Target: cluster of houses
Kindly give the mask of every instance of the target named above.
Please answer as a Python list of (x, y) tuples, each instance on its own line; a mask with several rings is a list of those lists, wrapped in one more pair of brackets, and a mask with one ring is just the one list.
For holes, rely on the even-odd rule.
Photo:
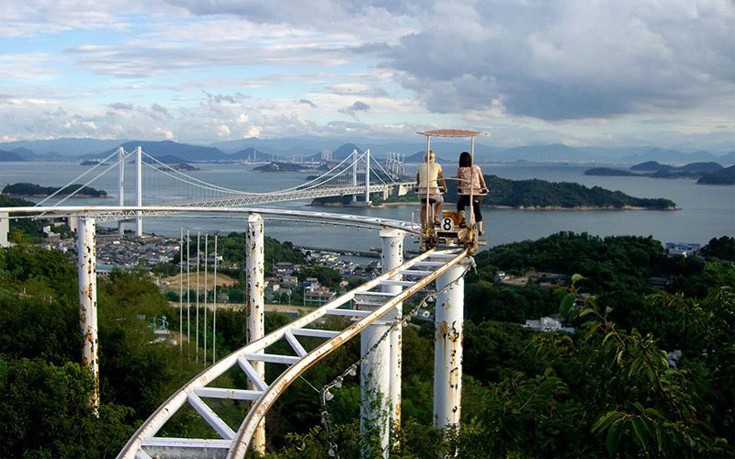
[[(287, 295), (287, 300), (290, 304), (290, 297), (294, 289), (303, 289), (303, 306), (320, 306), (327, 303), (335, 298), (338, 293), (321, 284), (317, 278), (311, 277), (299, 281), (296, 273), (301, 269), (300, 265), (287, 262), (276, 262), (270, 275), (266, 277), (266, 285), (265, 298), (267, 302), (279, 302), (283, 299), (283, 295)], [(323, 266), (328, 267), (336, 271), (345, 279), (367, 280), (380, 272), (381, 268), (380, 262), (374, 261), (366, 265), (362, 265), (343, 259), (333, 252), (307, 250), (306, 255), (306, 261), (309, 266)], [(348, 285), (348, 280), (343, 280), (339, 285), (339, 289), (346, 289)]]
[[(97, 237), (96, 248), (98, 274), (104, 274), (114, 267), (127, 268), (138, 266), (145, 266), (150, 267), (159, 263), (174, 262), (178, 261), (180, 256), (178, 240), (155, 236), (148, 236), (144, 238), (127, 237), (121, 241), (117, 233), (113, 236), (100, 232)], [(50, 233), (55, 235), (44, 240), (43, 247), (60, 251), (64, 253), (72, 254), (76, 253), (77, 247), (76, 238), (59, 238), (57, 233)]]
[(666, 242), (664, 245), (664, 249), (669, 256), (689, 256), (698, 255), (701, 248), (700, 244), (693, 243), (677, 242)]
[(117, 238), (110, 238), (98, 237), (97, 244), (97, 255), (98, 265), (102, 264), (110, 266), (125, 268), (143, 265), (149, 267), (161, 263), (176, 262), (180, 259), (179, 241), (162, 237), (151, 236), (144, 238), (127, 238), (122, 241)]

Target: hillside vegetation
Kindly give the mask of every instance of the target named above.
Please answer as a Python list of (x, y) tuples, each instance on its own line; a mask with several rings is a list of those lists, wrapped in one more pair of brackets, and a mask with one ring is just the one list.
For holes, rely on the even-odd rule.
[(1, 194), (9, 196), (22, 197), (42, 197), (51, 195), (58, 192), (57, 196), (66, 196), (73, 195), (79, 197), (91, 197), (106, 198), (108, 195), (106, 191), (97, 189), (79, 184), (73, 184), (62, 188), (58, 187), (45, 187), (37, 184), (27, 183), (17, 183), (6, 185), (3, 189)]
[[(711, 240), (705, 248), (706, 260), (693, 257), (667, 257), (661, 244), (651, 238), (627, 236), (600, 238), (584, 234), (560, 233), (543, 239), (499, 246), (477, 254), (477, 271), (466, 279), (462, 423), (460, 431), (444, 435), (432, 428), (433, 323), (417, 321), (403, 330), (403, 429), (397, 434), (401, 445), (390, 458), (426, 458), (457, 451), (456, 458), (525, 457), (580, 458), (636, 457), (735, 458), (735, 343), (732, 331), (735, 315), (735, 239), (728, 236)], [(80, 369), (76, 266), (63, 254), (26, 246), (0, 249), (0, 408), (0, 458), (113, 458), (139, 424), (173, 392), (202, 368), (193, 357), (200, 351), (189, 341), (181, 354), (178, 345), (155, 341), (150, 320), (168, 315), (171, 330), (179, 330), (178, 318), (145, 271), (117, 272), (99, 280), (101, 406), (97, 418), (86, 402), (92, 388), (90, 374)], [(268, 458), (328, 458), (330, 441), (339, 446), (340, 457), (358, 457), (367, 440), (359, 437), (359, 377), (347, 378), (326, 407), (332, 429), (328, 436), (321, 419), (318, 390), (360, 358), (359, 343), (355, 339), (310, 370), (288, 390), (268, 415)], [(217, 350), (219, 358), (246, 343), (245, 320), (240, 311), (220, 311), (217, 317)], [(521, 326), (525, 320), (558, 312), (577, 333), (538, 333)], [(192, 416), (181, 416), (165, 427), (167, 436), (212, 433)], [(244, 406), (229, 401), (220, 407), (229, 423), (243, 415)], [(496, 281), (498, 271), (530, 279), (524, 286), (507, 285)], [(266, 328), (271, 331), (289, 319), (272, 313), (266, 317)], [(648, 281), (653, 277), (670, 279), (666, 290), (658, 290)], [(224, 375), (235, 388), (244, 386), (242, 373)], [(552, 275), (561, 281), (549, 286), (543, 279)], [(680, 356), (672, 365), (666, 359), (676, 350)], [(416, 306), (416, 302), (406, 302), (406, 311)]]
[[(483, 205), (492, 206), (531, 209), (613, 209), (636, 208), (655, 210), (671, 210), (676, 209), (676, 203), (670, 200), (661, 198), (655, 199), (633, 197), (619, 191), (610, 191), (597, 186), (590, 188), (576, 183), (566, 182), (550, 182), (538, 179), (526, 180), (511, 180), (498, 177), (494, 175), (484, 175), (489, 192), (483, 201)], [(457, 189), (455, 181), (447, 181), (448, 190), (444, 197), (447, 202), (457, 202)], [(390, 198), (385, 202), (418, 202), (417, 194), (413, 192), (408, 195), (396, 198)]]

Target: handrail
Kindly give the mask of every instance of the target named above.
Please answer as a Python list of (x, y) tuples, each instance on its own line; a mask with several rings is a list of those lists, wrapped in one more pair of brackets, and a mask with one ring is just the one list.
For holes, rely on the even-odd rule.
[(416, 224), (400, 220), (323, 212), (261, 208), (223, 207), (189, 207), (167, 206), (72, 206), (56, 207), (49, 206), (45, 207), (0, 207), (0, 213), (16, 213), (32, 215), (53, 211), (53, 215), (46, 215), (45, 218), (87, 215), (94, 216), (100, 216), (114, 214), (124, 217), (134, 217), (138, 215), (149, 215), (178, 213), (183, 212), (210, 213), (259, 214), (265, 217), (276, 218), (301, 218), (343, 225), (398, 229), (414, 235), (420, 233), (420, 227)]

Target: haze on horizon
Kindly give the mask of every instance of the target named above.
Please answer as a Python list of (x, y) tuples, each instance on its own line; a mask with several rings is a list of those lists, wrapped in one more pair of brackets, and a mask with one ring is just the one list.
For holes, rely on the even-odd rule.
[(571, 146), (616, 146), (649, 145), (686, 150), (733, 151), (735, 144), (735, 2), (728, 0), (624, 0), (613, 2), (593, 0), (481, 0), (461, 2), (401, 0), (338, 1), (334, 0), (265, 2), (224, 0), (128, 0), (56, 2), (48, 0), (30, 0), (0, 5), (0, 142), (65, 138), (169, 140), (199, 144), (253, 137), (270, 138), (301, 136), (397, 140), (415, 139), (416, 131), (441, 127), (459, 127), (489, 131), (494, 146), (561, 143)]

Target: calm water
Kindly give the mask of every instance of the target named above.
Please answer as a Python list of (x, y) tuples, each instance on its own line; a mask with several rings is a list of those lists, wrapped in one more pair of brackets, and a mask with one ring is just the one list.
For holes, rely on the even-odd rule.
[[(511, 242), (540, 238), (561, 231), (585, 232), (599, 236), (618, 235), (649, 235), (660, 241), (684, 241), (704, 244), (714, 237), (735, 235), (735, 186), (697, 185), (693, 180), (679, 179), (670, 180), (639, 177), (609, 177), (585, 176), (583, 172), (591, 166), (534, 164), (483, 164), (484, 173), (517, 180), (535, 178), (557, 182), (576, 182), (589, 187), (597, 186), (639, 197), (672, 199), (680, 207), (680, 211), (531, 211), (484, 209), (488, 247)], [(272, 221), (266, 221), (266, 235), (299, 245), (362, 250), (381, 245), (376, 231), (327, 225)], [(198, 179), (232, 189), (259, 192), (279, 190), (303, 183), (306, 173), (256, 173), (249, 166), (226, 164), (197, 165), (201, 170), (189, 173)], [(0, 163), (0, 185), (19, 182), (29, 182), (47, 186), (63, 186), (90, 169), (75, 163), (19, 162), (15, 163)], [(144, 231), (178, 237), (182, 228), (192, 234), (242, 232), (245, 228), (245, 219), (219, 216), (195, 217), (170, 216), (144, 219)], [(311, 207), (308, 201), (269, 204), (267, 207), (355, 214), (412, 221), (418, 206), (328, 209)], [(108, 192), (115, 197), (97, 200), (78, 198), (65, 201), (67, 205), (93, 204), (117, 205), (117, 173), (116, 168), (89, 185)], [(144, 196), (144, 204), (162, 203), (166, 200), (187, 197), (186, 192), (161, 182), (145, 181), (143, 190), (154, 189), (154, 197)], [(126, 171), (126, 204), (135, 204), (134, 168), (130, 165)], [(412, 240), (406, 240), (406, 248), (414, 248), (418, 245)], [(86, 184), (91, 175), (75, 182)], [(454, 175), (450, 167), (445, 167), (447, 175)]]

